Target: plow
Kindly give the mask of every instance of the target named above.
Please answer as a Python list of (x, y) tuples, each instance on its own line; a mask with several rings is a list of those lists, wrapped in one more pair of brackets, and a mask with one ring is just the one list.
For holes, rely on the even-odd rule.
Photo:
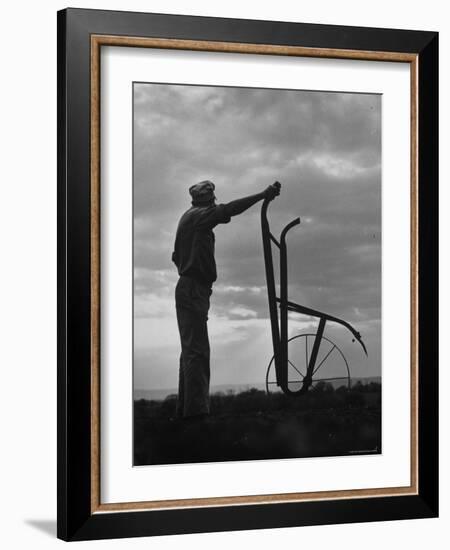
[[(266, 371), (266, 393), (282, 390), (286, 395), (297, 396), (305, 394), (308, 390), (316, 388), (318, 384), (336, 384), (351, 387), (351, 373), (349, 363), (341, 347), (324, 334), (327, 324), (338, 324), (350, 333), (353, 342), (358, 342), (367, 357), (367, 350), (359, 332), (348, 321), (294, 302), (289, 299), (287, 237), (288, 231), (301, 224), (299, 216), (284, 227), (278, 239), (271, 233), (267, 213), (272, 199), (265, 198), (261, 208), (261, 225), (270, 322), (272, 336), (273, 354)], [(314, 321), (318, 328), (289, 337), (289, 313), (307, 317), (309, 322)], [(276, 292), (273, 247), (279, 252), (279, 293)]]

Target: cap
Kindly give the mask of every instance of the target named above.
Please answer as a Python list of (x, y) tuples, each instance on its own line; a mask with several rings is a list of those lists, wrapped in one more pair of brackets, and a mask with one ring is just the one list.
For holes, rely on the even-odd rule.
[(189, 188), (189, 192), (191, 196), (193, 201), (200, 203), (207, 203), (217, 198), (214, 193), (215, 187), (214, 183), (208, 180), (205, 180), (193, 185)]

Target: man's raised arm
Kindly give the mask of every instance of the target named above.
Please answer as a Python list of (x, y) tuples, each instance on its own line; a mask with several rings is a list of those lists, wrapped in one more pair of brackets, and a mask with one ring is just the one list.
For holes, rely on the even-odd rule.
[(262, 192), (252, 195), (247, 196), (230, 202), (224, 205), (227, 212), (229, 216), (234, 216), (238, 215), (242, 213), (259, 201), (267, 198), (269, 199), (273, 199), (280, 194), (281, 183), (275, 182), (274, 184), (270, 185)]

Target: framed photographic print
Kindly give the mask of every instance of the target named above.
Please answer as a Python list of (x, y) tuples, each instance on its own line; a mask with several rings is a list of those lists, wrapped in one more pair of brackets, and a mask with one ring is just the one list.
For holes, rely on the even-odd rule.
[(58, 12), (58, 538), (74, 540), (432, 517), (438, 514), (437, 272), (438, 36), (433, 32), (350, 27), (75, 9)]

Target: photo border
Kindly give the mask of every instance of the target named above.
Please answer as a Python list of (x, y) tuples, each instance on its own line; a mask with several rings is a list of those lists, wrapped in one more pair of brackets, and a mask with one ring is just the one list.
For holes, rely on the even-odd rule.
[[(291, 526), (436, 516), (438, 512), (437, 481), (437, 311), (437, 63), (438, 34), (429, 32), (350, 27), (76, 9), (58, 11), (58, 538), (73, 540)], [(316, 492), (102, 504), (100, 498), (100, 52), (102, 46), (120, 46), (268, 55), (358, 59), (409, 63), (411, 68), (411, 482), (410, 487)]]

